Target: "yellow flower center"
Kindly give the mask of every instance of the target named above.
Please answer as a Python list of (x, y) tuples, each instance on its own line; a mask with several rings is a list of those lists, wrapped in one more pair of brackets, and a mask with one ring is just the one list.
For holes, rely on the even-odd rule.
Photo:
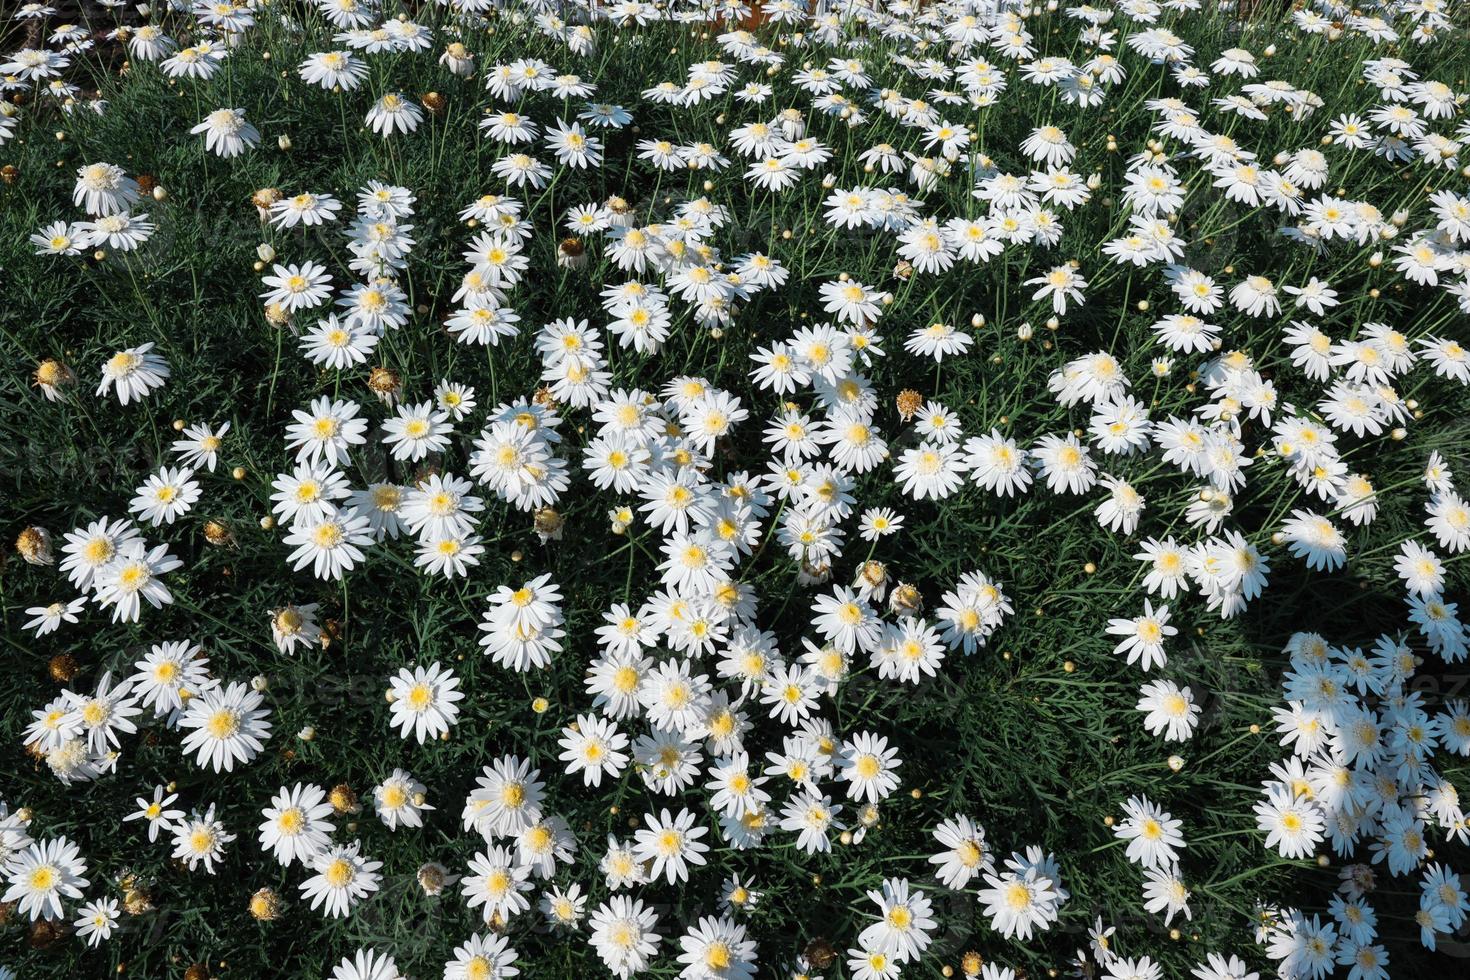
[(241, 720), (238, 713), (229, 709), (219, 709), (211, 715), (207, 722), (206, 729), (210, 736), (216, 739), (226, 739), (236, 734), (239, 730)]
[(340, 889), (347, 887), (355, 879), (355, 871), (351, 863), (343, 858), (336, 858), (331, 861), (322, 873), (325, 880), (330, 887)]

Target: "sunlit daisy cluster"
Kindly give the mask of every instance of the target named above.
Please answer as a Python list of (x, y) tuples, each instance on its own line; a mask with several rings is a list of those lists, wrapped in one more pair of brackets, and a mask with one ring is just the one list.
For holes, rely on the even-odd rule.
[[(1470, 653), (1456, 595), (1470, 543), (1470, 505), (1455, 486), (1464, 435), (1423, 422), (1432, 400), (1465, 404), (1470, 376), (1470, 195), (1462, 27), (1439, 0), (1300, 4), (1253, 27), (1234, 4), (1147, 0), (1076, 6), (957, 1), (507, 3), (316, 0), (301, 7), (225, 0), (144, 8), (107, 31), (62, 26), (0, 59), (0, 153), (76, 123), (76, 148), (26, 245), (60, 278), (115, 267), (141, 299), (178, 207), (158, 178), (87, 148), (87, 125), (118, 111), (109, 87), (150, 79), (195, 114), (178, 132), (209, 182), (257, 185), (230, 216), (251, 238), (249, 294), (277, 357), (249, 403), (164, 431), (153, 413), (185, 385), (193, 338), (147, 322), (156, 339), (37, 360), (32, 426), (73, 405), (137, 419), (157, 449), (141, 483), (98, 486), (59, 533), (27, 525), (15, 548), (50, 591), (27, 608), (16, 646), (123, 623), (90, 674), (29, 711), (20, 744), (65, 787), (122, 781), (134, 808), (114, 816), (194, 882), (215, 876), (266, 923), (291, 904), (329, 921), (390, 900), (458, 902), (478, 928), (428, 969), (452, 980), (512, 977), (566, 940), (620, 979), (650, 972), (693, 980), (931, 975), (1014, 980), (1021, 949), (1084, 978), (1163, 980), (1154, 931), (1180, 941), (1205, 894), (1231, 923), (1187, 951), (1198, 980), (1387, 978), (1391, 936), (1433, 949), (1467, 924), (1467, 885), (1456, 871), (1470, 828), (1453, 779), (1470, 752), (1470, 702), (1420, 683)], [(988, 705), (948, 697), (973, 670), (1036, 644), (1028, 629), (1061, 616), (1085, 622), (1091, 639), (1055, 685), (1127, 688), (1090, 738), (1106, 742), (1119, 723), (1168, 760), (1077, 787), (1111, 802), (1101, 846), (1071, 838), (1068, 799), (998, 800), (949, 786), (953, 731), (986, 730)], [(415, 658), (377, 675), (378, 727), (349, 733), (384, 764), (368, 774), (284, 776), (329, 716), (284, 733), (270, 677), (315, 670), (382, 576), (402, 575), (464, 603), (392, 613), (421, 642), (451, 616), (463, 653)], [(130, 927), (127, 848), (63, 815), (0, 806), (0, 899), (28, 922), (68, 921), (90, 946)], [(235, 548), (235, 531), (205, 516), (242, 480), (271, 555), (269, 612), (191, 601), (201, 547)], [(1260, 715), (1241, 739), (1278, 736), (1254, 788), (1219, 779), (1206, 802), (1173, 792), (1158, 772), (1207, 767), (1237, 741), (1186, 754), (1235, 699)], [(757, 909), (785, 872), (837, 857), (849, 916), (808, 945)], [(1388, 582), (1368, 644), (1303, 629), (1302, 587), (1367, 570)], [(1248, 667), (1271, 695), (1205, 689), (1206, 629), (1274, 622)], [(1089, 585), (1018, 591), (1031, 541), (1074, 531), (1093, 542)], [(501, 723), (485, 709), (488, 689), (534, 695), (535, 733), (476, 741), (453, 785), (432, 779), (433, 752)], [(282, 115), (293, 99), (318, 99), (362, 181), (302, 163)], [(1254, 909), (1234, 909), (1219, 889), (1284, 867), (1336, 869), (1336, 894), (1257, 892)], [(1204, 807), (1230, 815), (1259, 862), (1223, 880), (1197, 827)], [(1136, 908), (1082, 908), (1070, 891), (1118, 852)], [(332, 980), (402, 980), (397, 949), (380, 942), (344, 950)], [(867, 707), (880, 696), (934, 704), (937, 735), (906, 731)], [(976, 541), (950, 527), (961, 504), (1001, 520), (1045, 513), (1035, 526)], [(94, 100), (67, 80), (109, 50), (129, 64)], [(452, 133), (474, 148), (474, 186), (437, 175)], [(1020, 813), (1054, 818), (1063, 832), (987, 833)], [(194, 633), (158, 631), (143, 606), (190, 618)], [(146, 776), (160, 747), (178, 761), (179, 779)], [(33, 2), (14, 13), (21, 24), (53, 23), (56, 10)], [(371, 832), (413, 841), (411, 864)], [(394, 875), (415, 880), (414, 895), (383, 895)], [(549, 702), (557, 675), (574, 677), (574, 695)]]

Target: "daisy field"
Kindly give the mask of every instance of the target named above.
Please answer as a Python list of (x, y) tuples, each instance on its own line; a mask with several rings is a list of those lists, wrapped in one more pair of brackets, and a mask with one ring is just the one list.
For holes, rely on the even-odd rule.
[(362, 980), (588, 977), (1320, 980), (1453, 976), (1470, 950), (1465, 786), (1470, 745), (1466, 623), (1470, 374), (1470, 36), (1458, 2), (1304, 3), (696, 0), (264, 0), (88, 2), (7, 6), (0, 36), (0, 483), (6, 521), (0, 580), (8, 681), (0, 716), (0, 977), (291, 977)]

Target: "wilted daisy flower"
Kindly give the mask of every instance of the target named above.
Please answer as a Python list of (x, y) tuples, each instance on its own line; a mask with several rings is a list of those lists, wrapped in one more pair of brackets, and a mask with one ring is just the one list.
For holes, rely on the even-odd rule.
[(54, 563), (54, 555), (52, 549), (52, 538), (50, 532), (43, 527), (32, 525), (23, 529), (16, 539), (16, 549), (27, 564), (44, 567), (48, 567)]

